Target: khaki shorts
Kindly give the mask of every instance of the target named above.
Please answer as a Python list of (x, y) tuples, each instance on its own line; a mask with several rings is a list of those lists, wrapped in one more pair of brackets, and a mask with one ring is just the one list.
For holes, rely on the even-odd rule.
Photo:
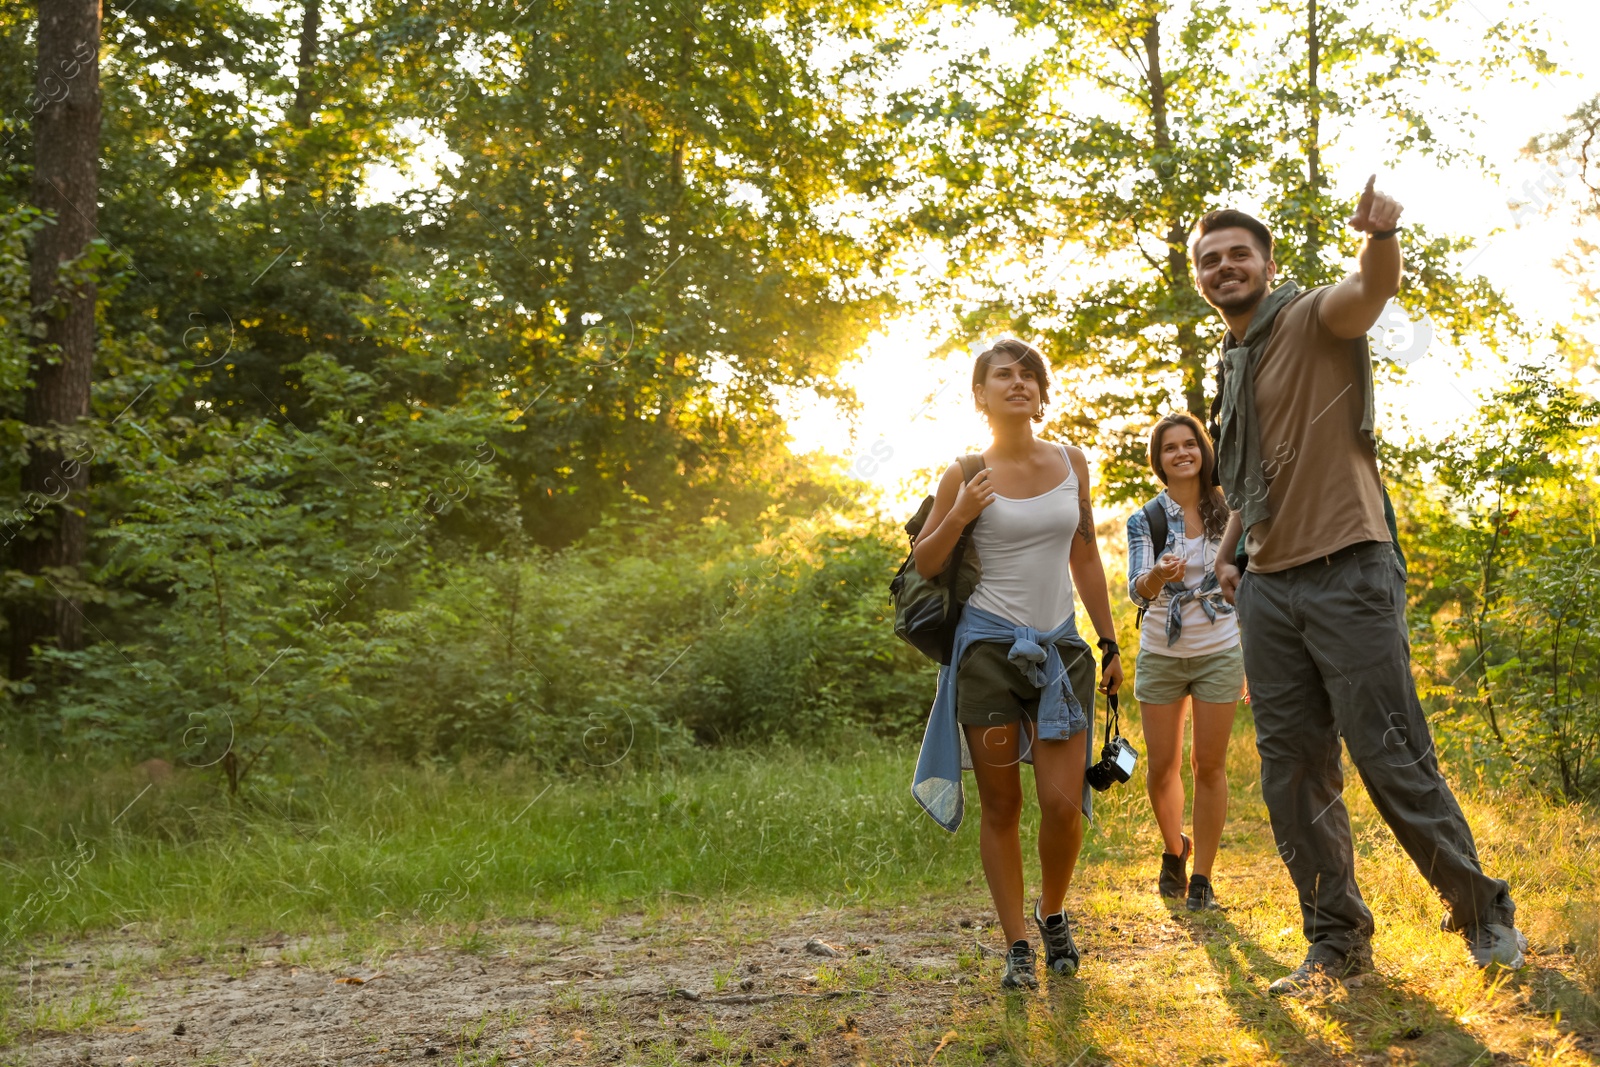
[(1221, 704), (1236, 702), (1241, 695), (1244, 678), (1242, 648), (1236, 644), (1231, 648), (1215, 653), (1188, 658), (1163, 655), (1141, 648), (1136, 661), (1134, 695), (1141, 703), (1172, 704), (1191, 694), (1198, 701)]
[[(1025, 678), (1007, 658), (1010, 646), (1001, 642), (976, 641), (964, 652), (957, 671), (957, 720), (960, 724), (981, 726), (1002, 725), (1037, 718), (1040, 690)], [(1096, 660), (1092, 651), (1058, 646), (1073, 692), (1087, 719), (1095, 708)]]

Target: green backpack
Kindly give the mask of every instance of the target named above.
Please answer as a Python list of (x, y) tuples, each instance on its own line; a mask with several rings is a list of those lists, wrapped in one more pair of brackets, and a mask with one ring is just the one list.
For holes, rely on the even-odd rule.
[[(981, 567), (976, 551), (970, 550), (969, 543), (976, 518), (963, 531), (943, 572), (929, 579), (919, 575), (910, 553), (890, 583), (890, 599), (894, 609), (894, 633), (926, 656), (942, 664), (950, 663), (955, 631), (962, 608), (979, 580)], [(922, 530), (934, 506), (934, 496), (928, 496), (904, 527), (912, 543)], [(959, 458), (964, 484), (984, 468), (981, 454), (968, 454)]]

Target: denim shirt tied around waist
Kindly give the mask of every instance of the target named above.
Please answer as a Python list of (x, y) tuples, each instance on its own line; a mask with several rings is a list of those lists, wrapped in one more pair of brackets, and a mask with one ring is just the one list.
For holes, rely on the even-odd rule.
[[(962, 770), (971, 766), (956, 712), (956, 675), (963, 653), (975, 640), (1009, 644), (1008, 659), (1030, 683), (1040, 688), (1036, 734), (1042, 740), (1064, 740), (1092, 727), (1092, 710), (1087, 714), (1074, 694), (1060, 648), (1065, 647), (1070, 655), (1094, 656), (1077, 632), (1072, 616), (1051, 631), (1041, 632), (968, 605), (963, 611), (955, 633), (951, 662), (940, 667), (936, 694), (918, 760), (912, 788), (914, 798), (937, 824), (953, 833), (960, 827), (964, 810)], [(1080, 807), (1086, 819), (1092, 818), (1092, 790), (1085, 780)], [(1020, 761), (1032, 762), (1028, 733), (1019, 729)], [(1085, 770), (1093, 763), (1092, 745), (1085, 743)]]

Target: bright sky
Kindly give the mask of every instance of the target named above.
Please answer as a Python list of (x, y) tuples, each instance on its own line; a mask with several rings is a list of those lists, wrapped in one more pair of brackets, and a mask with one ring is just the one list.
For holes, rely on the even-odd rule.
[[(1515, 13), (1549, 31), (1549, 52), (1566, 73), (1520, 84), (1508, 78), (1487, 84), (1467, 101), (1483, 122), (1474, 132), (1474, 145), (1499, 173), (1459, 166), (1443, 168), (1423, 159), (1396, 168), (1382, 158), (1377, 138), (1363, 142), (1358, 131), (1342, 138), (1349, 150), (1328, 161), (1333, 182), (1355, 195), (1368, 173), (1378, 171), (1380, 187), (1406, 204), (1406, 220), (1479, 240), (1470, 265), (1506, 293), (1524, 319), (1547, 326), (1570, 324), (1577, 306), (1574, 284), (1552, 265), (1570, 246), (1575, 232), (1568, 216), (1513, 209), (1513, 201), (1551, 202), (1570, 179), (1520, 154), (1532, 135), (1557, 129), (1581, 101), (1600, 91), (1600, 63), (1589, 46), (1600, 37), (1600, 6), (1586, 0), (1530, 0)], [(940, 361), (930, 359), (942, 323), (927, 312), (894, 322), (877, 336), (844, 375), (862, 403), (853, 425), (832, 403), (798, 402), (788, 409), (795, 449), (819, 449), (852, 463), (858, 475), (882, 488), (897, 508), (931, 490), (931, 483), (917, 472), (947, 464), (955, 455), (988, 442), (987, 428), (972, 409), (968, 383), (972, 358), (965, 353)], [(1471, 367), (1465, 355), (1436, 340), (1404, 372), (1401, 382), (1379, 386), (1381, 420), (1390, 433), (1400, 433), (1401, 420), (1429, 436), (1444, 433), (1474, 410), (1474, 394), (1503, 375), (1504, 366), (1480, 359)], [(1481, 15), (1484, 26), (1514, 13), (1509, 0), (1467, 0), (1461, 11), (1466, 30)]]

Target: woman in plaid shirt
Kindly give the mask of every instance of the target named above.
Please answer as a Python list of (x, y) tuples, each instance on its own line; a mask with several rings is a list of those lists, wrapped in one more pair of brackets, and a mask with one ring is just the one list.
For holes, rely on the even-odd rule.
[[(1227, 809), (1226, 754), (1243, 681), (1243, 663), (1236, 615), (1222, 595), (1215, 570), (1216, 553), (1229, 516), (1221, 491), (1215, 484), (1215, 451), (1210, 437), (1195, 417), (1183, 412), (1163, 417), (1152, 430), (1149, 447), (1150, 468), (1167, 488), (1153, 501), (1168, 517), (1166, 543), (1154, 546), (1145, 508), (1135, 511), (1127, 523), (1130, 597), (1144, 610), (1134, 684), (1148, 753), (1147, 791), (1165, 843), (1157, 889), (1164, 898), (1185, 899), (1189, 911), (1217, 907), (1210, 879)], [(1186, 702), (1193, 710), (1192, 764), (1195, 784), (1193, 840), (1182, 832), (1185, 798), (1179, 767), (1182, 754)], [(1186, 870), (1192, 851), (1194, 875)]]

